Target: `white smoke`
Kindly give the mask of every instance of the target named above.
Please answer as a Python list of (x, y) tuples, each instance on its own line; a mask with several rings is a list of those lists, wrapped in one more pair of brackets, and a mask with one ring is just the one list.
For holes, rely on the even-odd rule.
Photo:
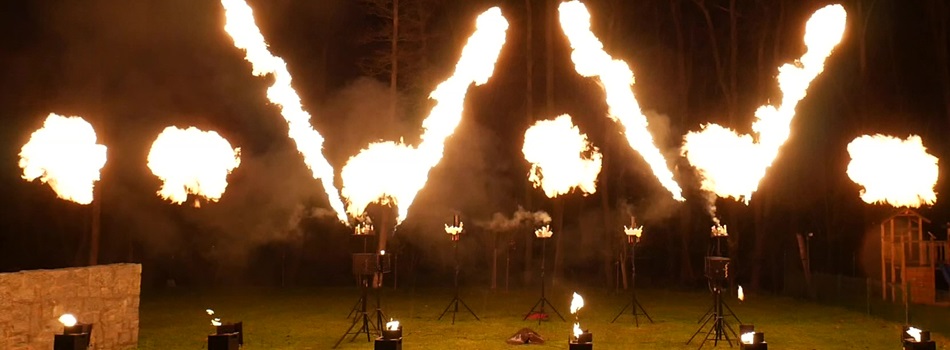
[(517, 210), (510, 218), (499, 212), (493, 213), (491, 221), (478, 221), (474, 224), (488, 230), (499, 232), (507, 231), (527, 226), (538, 226), (551, 223), (551, 219), (550, 215), (543, 211), (530, 212), (519, 206)]

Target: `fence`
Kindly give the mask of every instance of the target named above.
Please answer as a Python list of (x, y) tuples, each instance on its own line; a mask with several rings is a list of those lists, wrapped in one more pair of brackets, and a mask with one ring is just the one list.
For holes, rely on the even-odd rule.
[[(816, 273), (812, 275), (812, 289), (808, 289), (802, 276), (786, 277), (783, 292), (787, 297), (806, 298), (819, 303), (846, 308), (890, 321), (911, 325), (945, 335), (950, 335), (950, 325), (947, 321), (949, 308), (945, 306), (915, 304), (911, 302), (912, 284), (887, 284), (888, 292), (893, 288), (895, 302), (890, 302), (890, 294), (886, 300), (882, 295), (883, 286), (881, 281), (868, 278), (854, 277)], [(950, 300), (950, 292), (937, 290), (937, 300)]]

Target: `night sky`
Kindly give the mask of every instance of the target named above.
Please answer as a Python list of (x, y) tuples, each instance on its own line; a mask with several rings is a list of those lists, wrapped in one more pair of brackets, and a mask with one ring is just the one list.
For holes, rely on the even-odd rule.
[[(361, 246), (342, 225), (308, 213), (326, 206), (326, 198), (286, 135), (286, 124), (264, 94), (271, 80), (252, 76), (250, 65), (223, 30), (223, 9), (215, 0), (8, 1), (0, 3), (0, 116), (4, 120), (0, 149), (0, 191), (5, 194), (6, 209), (0, 212), (0, 271), (84, 265), (87, 260), (91, 208), (56, 199), (49, 186), (20, 179), (19, 150), (49, 113), (84, 116), (110, 151), (99, 185), (102, 213), (100, 263), (141, 261), (148, 287), (173, 277), (181, 284), (317, 284), (347, 283), (349, 251)], [(597, 33), (612, 56), (628, 61), (638, 79), (633, 89), (689, 201), (675, 204), (639, 157), (616, 134), (620, 129), (608, 120), (600, 86), (574, 73), (565, 36), (554, 26), (553, 56), (546, 58), (544, 26), (553, 8), (533, 0), (533, 119), (546, 119), (567, 112), (604, 154), (606, 190), (587, 197), (571, 194), (562, 200), (566, 242), (575, 253), (566, 261), (567, 277), (599, 283), (603, 237), (602, 202), (619, 218), (624, 203), (632, 205), (646, 226), (644, 273), (657, 281), (688, 282), (678, 257), (685, 248), (699, 265), (709, 225), (694, 173), (677, 153), (685, 133), (711, 121), (749, 133), (754, 108), (780, 97), (773, 77), (778, 66), (802, 55), (804, 21), (827, 1), (739, 1), (737, 115), (731, 119), (717, 80), (707, 24), (693, 1), (588, 0)], [(519, 205), (555, 213), (556, 204), (537, 190), (526, 193), (528, 168), (519, 150), (529, 121), (526, 115), (526, 22), (524, 1), (428, 1), (433, 14), (427, 25), (427, 52), (407, 58), (411, 73), (400, 77), (399, 114), (391, 117), (388, 75), (370, 75), (362, 62), (387, 46), (365, 40), (379, 23), (360, 2), (348, 0), (249, 0), (272, 52), (286, 61), (305, 109), (313, 115), (312, 123), (326, 138), (326, 155), (337, 170), (366, 144), (385, 138), (415, 142), (428, 109), (425, 95), (450, 73), (478, 13), (499, 5), (512, 26), (491, 82), (469, 90), (464, 118), (397, 235), (398, 246), (415, 265), (420, 278), (448, 273), (447, 239), (441, 228), (457, 210), (471, 223), (489, 219), (495, 211), (510, 215)], [(950, 127), (950, 78), (947, 74), (948, 33), (937, 35), (934, 19), (946, 21), (950, 13), (930, 14), (935, 0), (912, 2), (894, 0), (848, 1), (849, 25), (843, 40), (799, 105), (791, 136), (749, 206), (720, 199), (720, 214), (740, 242), (739, 260), (753, 261), (751, 241), (766, 240), (767, 264), (781, 266), (781, 253), (793, 251), (794, 232), (815, 232), (816, 270), (861, 275), (860, 252), (865, 231), (892, 209), (861, 203), (857, 187), (846, 175), (848, 141), (863, 134), (921, 135), (930, 153), (942, 159), (949, 157), (946, 133)], [(219, 203), (207, 203), (199, 209), (166, 203), (155, 194), (161, 183), (145, 166), (149, 146), (162, 129), (170, 125), (215, 130), (242, 150), (242, 165), (228, 178), (230, 186)], [(936, 206), (921, 209), (935, 223), (929, 230), (942, 237), (950, 214), (943, 161)], [(721, 52), (727, 57), (729, 33), (726, 0), (707, 1)], [(474, 238), (466, 254), (469, 264), (486, 265), (491, 244), (486, 231), (467, 225)], [(865, 75), (860, 69), (856, 3), (875, 4), (867, 19)], [(679, 85), (678, 32), (684, 40), (688, 82), (684, 90)], [(546, 106), (547, 59), (553, 63), (553, 105)], [(749, 278), (749, 268), (740, 268), (742, 278)]]

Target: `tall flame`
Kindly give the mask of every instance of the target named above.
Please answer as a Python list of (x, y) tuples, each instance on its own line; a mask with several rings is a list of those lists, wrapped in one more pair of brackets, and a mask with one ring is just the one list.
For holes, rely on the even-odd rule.
[(634, 83), (634, 74), (624, 61), (614, 59), (603, 50), (602, 42), (591, 32), (590, 14), (583, 3), (575, 0), (561, 3), (559, 7), (560, 22), (573, 50), (572, 59), (579, 74), (586, 77), (597, 76), (605, 91), (610, 117), (624, 126), (627, 143), (644, 158), (661, 184), (671, 193), (675, 200), (684, 201), (682, 190), (673, 178), (673, 174), (666, 164), (666, 160), (656, 146), (652, 135), (649, 131), (647, 118), (643, 114), (631, 88)]
[(584, 305), (584, 299), (578, 293), (574, 292), (572, 298), (570, 309), (571, 314), (576, 314)]
[(921, 334), (922, 330), (915, 327), (909, 327), (907, 331), (906, 330), (907, 334), (914, 338), (915, 342), (920, 342), (921, 340)]
[(453, 75), (443, 82), (430, 94), (430, 98), (436, 100), (436, 104), (422, 124), (424, 129), (420, 144), (416, 147), (394, 142), (384, 142), (371, 144), (358, 154), (348, 160), (341, 173), (344, 185), (342, 192), (348, 203), (346, 210), (352, 216), (359, 217), (370, 203), (394, 204), (398, 210), (397, 225), (405, 219), (416, 195), (426, 184), (429, 171), (442, 160), (445, 140), (452, 135), (461, 121), (466, 93), (471, 84), (484, 85), (493, 74), (495, 63), (504, 44), (508, 24), (499, 7), (493, 7), (480, 15), (476, 22), (476, 30), (469, 38), (456, 65)]
[(866, 135), (854, 139), (847, 148), (851, 158), (847, 171), (848, 176), (857, 184), (863, 187), (859, 196), (867, 203), (885, 203), (898, 207), (918, 207), (925, 204), (933, 204), (936, 200), (934, 188), (938, 179), (938, 158), (928, 153), (919, 136), (911, 135), (906, 140), (884, 135)]
[(585, 134), (580, 133), (578, 127), (573, 124), (570, 115), (562, 115), (553, 120), (542, 120), (537, 122), (526, 131), (523, 149), (525, 159), (532, 165), (529, 174), (529, 180), (537, 187), (541, 187), (550, 199), (568, 192), (577, 187), (584, 194), (594, 193), (596, 189), (596, 181), (602, 165), (602, 154), (598, 152), (597, 148), (590, 145)]
[(701, 188), (724, 198), (730, 197), (748, 203), (753, 193), (790, 134), (790, 127), (797, 105), (805, 96), (810, 83), (823, 71), (825, 60), (841, 40), (845, 28), (847, 13), (841, 5), (828, 5), (814, 13), (807, 22), (804, 40), (807, 50), (797, 61), (779, 67), (778, 82), (783, 95), (779, 106), (763, 105), (756, 110), (752, 129), (757, 135), (756, 141), (749, 135), (739, 135), (733, 130), (714, 124), (704, 125), (700, 131), (687, 133), (682, 151), (688, 160), (697, 170), (702, 179)]
[(148, 156), (148, 166), (155, 175), (165, 182), (158, 194), (164, 198), (179, 204), (187, 200), (188, 192), (214, 201), (219, 200), (227, 188), (227, 177), (240, 163), (240, 148), (233, 149), (228, 141), (213, 131), (203, 131), (194, 127), (182, 129), (171, 126), (164, 129), (153, 143)]
[(80, 117), (67, 117), (50, 113), (44, 123), (43, 127), (34, 132), (27, 143), (23, 145), (20, 154), (19, 166), (23, 169), (23, 178), (29, 182), (39, 178), (43, 183), (48, 183), (60, 198), (82, 204), (90, 204), (94, 199), (93, 189), (95, 182), (100, 179), (100, 171), (106, 161), (107, 147), (97, 143), (97, 136), (92, 126)]
[(739, 286), (738, 287), (738, 291), (737, 296), (740, 301), (744, 301), (745, 297), (743, 289), (741, 285)]
[(266, 42), (255, 22), (252, 10), (244, 0), (220, 0), (225, 10), (226, 23), (224, 29), (232, 37), (235, 47), (246, 51), (246, 60), (252, 63), (254, 76), (270, 74), (274, 76), (274, 83), (267, 91), (267, 97), (271, 102), (280, 106), (281, 113), (289, 128), (289, 135), (294, 141), (313, 177), (320, 180), (332, 208), (341, 222), (347, 223), (347, 218), (342, 201), (334, 185), (334, 170), (322, 153), (324, 140), (321, 134), (310, 125), (311, 115), (302, 109), (300, 98), (292, 86), (292, 78), (282, 58), (271, 55)]

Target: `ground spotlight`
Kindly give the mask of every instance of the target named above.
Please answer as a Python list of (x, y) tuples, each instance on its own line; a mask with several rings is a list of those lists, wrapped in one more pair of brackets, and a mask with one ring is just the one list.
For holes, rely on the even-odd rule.
[(83, 324), (77, 323), (77, 319), (71, 314), (64, 314), (58, 319), (64, 326), (63, 334), (58, 334), (54, 335), (54, 350), (86, 350), (89, 346), (92, 328), (92, 324)]

